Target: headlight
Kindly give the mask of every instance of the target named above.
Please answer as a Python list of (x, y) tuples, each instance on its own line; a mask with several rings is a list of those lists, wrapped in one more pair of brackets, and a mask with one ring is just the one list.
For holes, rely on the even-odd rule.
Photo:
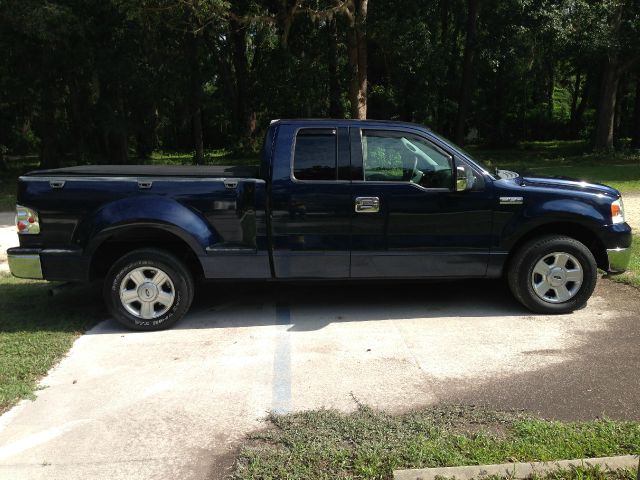
[(618, 200), (614, 201), (611, 205), (611, 209), (612, 223), (614, 224), (621, 223), (625, 223), (624, 210), (624, 206), (623, 201), (621, 196)]
[(36, 234), (40, 233), (39, 218), (37, 212), (31, 209), (16, 204), (16, 215), (15, 222), (19, 234)]

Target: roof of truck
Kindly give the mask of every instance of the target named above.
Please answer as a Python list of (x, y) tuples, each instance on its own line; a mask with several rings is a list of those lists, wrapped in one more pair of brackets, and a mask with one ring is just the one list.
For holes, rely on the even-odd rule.
[(301, 118), (297, 119), (277, 119), (271, 120), (270, 124), (272, 125), (276, 123), (291, 123), (295, 124), (300, 123), (330, 123), (333, 125), (369, 125), (392, 126), (407, 126), (424, 130), (430, 130), (427, 126), (416, 123), (395, 120), (357, 119), (343, 119), (321, 118)]

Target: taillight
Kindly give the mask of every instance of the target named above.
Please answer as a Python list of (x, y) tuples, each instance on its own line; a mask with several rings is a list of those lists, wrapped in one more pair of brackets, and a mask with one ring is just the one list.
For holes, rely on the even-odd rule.
[(40, 233), (39, 217), (36, 211), (16, 204), (16, 216), (15, 220), (17, 229), (19, 234), (36, 234)]

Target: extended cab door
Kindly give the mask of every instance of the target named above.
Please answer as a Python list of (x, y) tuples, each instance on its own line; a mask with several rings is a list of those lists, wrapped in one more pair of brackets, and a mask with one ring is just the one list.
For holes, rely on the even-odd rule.
[[(487, 268), (491, 238), (492, 206), (491, 185), (482, 174), (448, 152), (436, 141), (419, 132), (391, 129), (352, 129), (352, 162), (354, 170), (352, 197), (354, 211), (353, 224), (351, 276), (357, 278), (395, 277), (399, 278), (484, 276)], [(454, 188), (456, 166), (464, 166), (474, 184), (469, 191), (456, 192)]]
[(272, 160), (271, 213), (272, 241), (274, 270), (276, 278), (348, 278), (350, 265), (350, 231), (353, 208), (349, 176), (349, 140), (347, 128), (337, 128), (326, 122), (283, 125), (279, 126), (276, 145)]

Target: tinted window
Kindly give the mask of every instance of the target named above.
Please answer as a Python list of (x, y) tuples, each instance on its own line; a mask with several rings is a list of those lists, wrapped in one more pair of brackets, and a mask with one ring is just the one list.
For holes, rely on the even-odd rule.
[(297, 180), (336, 180), (337, 176), (337, 156), (336, 152), (337, 148), (336, 134), (334, 129), (319, 129), (317, 130), (302, 130), (297, 134), (295, 146), (294, 159), (294, 175)]
[(451, 157), (427, 141), (414, 135), (397, 132), (371, 132), (363, 131), (362, 140), (364, 177), (364, 181), (387, 181), (410, 182), (418, 184), (426, 188), (451, 188), (453, 179), (452, 163)]

